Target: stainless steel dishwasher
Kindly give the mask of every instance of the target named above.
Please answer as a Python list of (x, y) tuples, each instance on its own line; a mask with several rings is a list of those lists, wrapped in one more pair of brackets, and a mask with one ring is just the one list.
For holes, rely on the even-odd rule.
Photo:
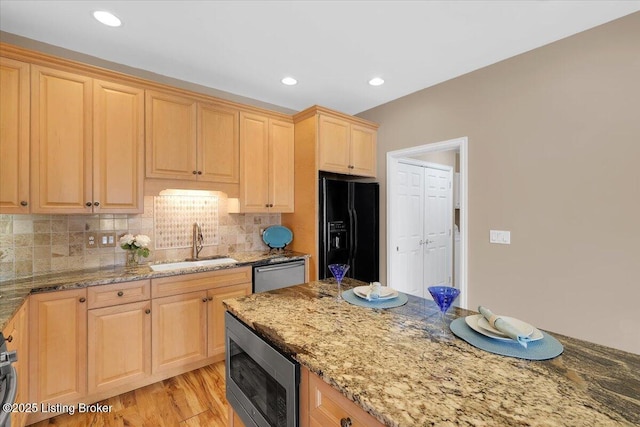
[(305, 283), (305, 260), (298, 260), (293, 261), (253, 267), (253, 292), (258, 293), (300, 284)]

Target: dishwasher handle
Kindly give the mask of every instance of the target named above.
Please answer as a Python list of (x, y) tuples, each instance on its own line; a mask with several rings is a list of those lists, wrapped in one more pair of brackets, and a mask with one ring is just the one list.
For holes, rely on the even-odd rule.
[(266, 266), (260, 267), (256, 267), (255, 270), (257, 273), (261, 273), (266, 272), (279, 270), (293, 268), (304, 265), (304, 261), (299, 261), (295, 262), (290, 262), (273, 265)]

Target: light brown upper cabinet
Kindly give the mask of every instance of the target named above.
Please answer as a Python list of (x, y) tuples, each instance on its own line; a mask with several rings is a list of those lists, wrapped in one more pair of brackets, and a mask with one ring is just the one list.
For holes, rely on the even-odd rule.
[(143, 183), (142, 167), (144, 120), (144, 99), (143, 90), (119, 84), (97, 80), (81, 75), (39, 66), (31, 66), (31, 183), (32, 213), (84, 213), (99, 212), (136, 213), (142, 211)]
[(239, 111), (232, 108), (198, 101), (192, 98), (148, 90), (146, 94), (146, 177), (211, 182), (237, 183), (239, 178)]
[(29, 213), (29, 86), (29, 64), (22, 62), (0, 57), (0, 165), (0, 213), (5, 214)]
[(240, 183), (240, 212), (293, 212), (294, 208), (294, 127), (292, 123), (256, 114), (240, 112), (240, 142), (241, 146), (240, 165), (241, 178)]
[(368, 177), (376, 177), (376, 130), (352, 122), (348, 120), (328, 115), (322, 114), (319, 117), (319, 170), (344, 174)]

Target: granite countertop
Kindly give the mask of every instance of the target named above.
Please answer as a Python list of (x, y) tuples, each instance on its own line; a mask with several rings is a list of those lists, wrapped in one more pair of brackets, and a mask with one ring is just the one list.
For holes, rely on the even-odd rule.
[[(28, 295), (32, 293), (81, 288), (91, 286), (138, 280), (210, 271), (251, 265), (252, 266), (307, 258), (309, 255), (291, 251), (255, 251), (253, 252), (240, 252), (227, 254), (230, 257), (236, 259), (239, 263), (202, 267), (197, 267), (166, 271), (152, 271), (148, 264), (142, 264), (136, 268), (126, 268), (122, 266), (116, 266), (63, 272), (10, 280), (0, 282), (0, 332), (26, 299)], [(163, 261), (156, 264), (166, 263), (172, 261)]]
[[(387, 310), (364, 308), (335, 300), (336, 284), (331, 279), (224, 301), (228, 310), (260, 334), (387, 426), (623, 426), (640, 425), (640, 356), (553, 333), (566, 349), (560, 357), (546, 361), (530, 361), (490, 354), (452, 336), (449, 340), (436, 338), (433, 333), (439, 326), (438, 309), (432, 301), (410, 296), (407, 305)], [(448, 318), (465, 316), (473, 312), (455, 308), (449, 311)], [(364, 285), (358, 281), (345, 280), (347, 287)]]

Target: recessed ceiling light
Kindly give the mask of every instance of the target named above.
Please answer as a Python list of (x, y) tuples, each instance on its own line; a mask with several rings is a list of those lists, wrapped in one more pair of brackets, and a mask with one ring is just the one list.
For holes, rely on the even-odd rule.
[(291, 77), (284, 77), (281, 81), (283, 84), (291, 86), (292, 85), (296, 85), (298, 82), (295, 78)]
[(113, 27), (118, 27), (122, 25), (121, 20), (117, 17), (111, 13), (106, 11), (95, 11), (93, 14), (94, 18), (105, 25)]
[(384, 82), (385, 81), (381, 78), (377, 77), (373, 78), (369, 81), (369, 83), (370, 85), (375, 86), (379, 86), (383, 84)]

